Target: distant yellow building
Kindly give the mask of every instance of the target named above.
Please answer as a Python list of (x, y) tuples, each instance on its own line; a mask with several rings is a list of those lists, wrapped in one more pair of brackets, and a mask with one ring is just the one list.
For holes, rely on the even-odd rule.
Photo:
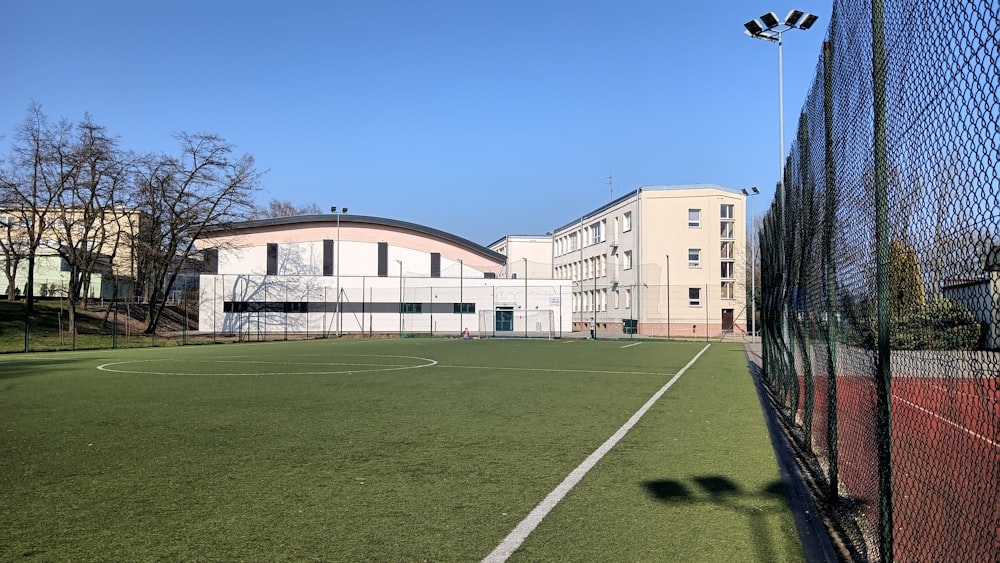
[[(98, 213), (86, 225), (87, 216), (82, 209), (54, 209), (45, 214), (40, 244), (35, 253), (35, 268), (32, 293), (39, 297), (65, 297), (67, 292), (70, 270), (66, 249), (71, 246), (94, 253), (93, 266), (86, 288), (86, 296), (90, 298), (110, 298), (115, 292), (115, 282), (119, 284), (118, 295), (122, 297), (133, 284), (137, 273), (135, 247), (140, 233), (148, 224), (148, 215), (138, 210), (118, 208)], [(5, 273), (8, 261), (16, 261), (15, 292), (22, 296), (26, 290), (28, 271), (28, 259), (25, 254), (29, 245), (28, 236), (30, 221), (39, 221), (21, 208), (0, 208), (0, 263)], [(4, 274), (0, 280), (0, 294), (6, 295), (10, 281)]]

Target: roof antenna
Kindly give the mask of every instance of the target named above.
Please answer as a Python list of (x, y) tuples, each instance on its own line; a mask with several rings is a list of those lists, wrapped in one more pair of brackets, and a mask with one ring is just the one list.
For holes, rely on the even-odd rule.
[(609, 174), (609, 176), (607, 177), (610, 195), (610, 198), (613, 202), (614, 198), (613, 175), (614, 174)]

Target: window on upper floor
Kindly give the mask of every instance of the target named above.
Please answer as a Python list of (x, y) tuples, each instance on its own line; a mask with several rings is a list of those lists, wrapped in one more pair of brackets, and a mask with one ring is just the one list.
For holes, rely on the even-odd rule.
[(632, 268), (633, 261), (632, 258), (632, 251), (624, 251), (622, 261), (622, 266), (623, 270), (628, 270)]
[(721, 221), (720, 236), (723, 239), (733, 239), (735, 231), (735, 223), (731, 221)]
[(726, 259), (734, 259), (734, 242), (728, 241), (722, 241), (720, 248), (721, 258)]
[(701, 225), (701, 209), (688, 209), (688, 224), (689, 228), (699, 228)]
[(701, 249), (688, 249), (688, 264), (689, 268), (700, 268), (701, 264)]
[(632, 212), (624, 212), (622, 226), (622, 232), (629, 232), (632, 228)]
[(724, 204), (720, 206), (720, 218), (724, 220), (734, 220), (734, 204)]
[(720, 277), (723, 279), (734, 279), (734, 262), (730, 261), (722, 261), (721, 264), (721, 268)]

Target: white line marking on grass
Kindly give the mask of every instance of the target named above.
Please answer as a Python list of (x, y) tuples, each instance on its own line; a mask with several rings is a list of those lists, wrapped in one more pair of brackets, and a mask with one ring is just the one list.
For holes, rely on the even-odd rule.
[(895, 396), (899, 401), (940, 420), (945, 423), (965, 432), (974, 437), (982, 440), (995, 447), (1000, 448), (1000, 443), (976, 432), (969, 429), (964, 426), (939, 415), (930, 410), (926, 409), (896, 395)]
[(622, 371), (596, 370), (563, 369), (545, 368), (509, 367), (481, 366), (443, 365), (439, 365), (440, 368), (492, 370), (532, 371), (564, 373), (599, 374), (647, 375), (655, 375), (660, 376), (673, 374), (658, 372), (644, 372)]
[(146, 375), (183, 376), (259, 376), (282, 375), (319, 375), (381, 372), (423, 368), (438, 365), (436, 360), (426, 358), (409, 356), (379, 355), (352, 355), (352, 357), (373, 357), (411, 359), (423, 361), (427, 363), (413, 365), (393, 364), (372, 364), (348, 362), (321, 362), (317, 363), (301, 362), (279, 362), (256, 360), (241, 360), (234, 358), (211, 360), (187, 360), (193, 364), (216, 364), (225, 363), (299, 365), (318, 366), (322, 367), (329, 366), (347, 367), (348, 369), (320, 371), (294, 371), (290, 370), (274, 372), (233, 372), (219, 373), (207, 371), (201, 372), (167, 372), (118, 369), (110, 366), (155, 362), (174, 362), (176, 359), (153, 359), (112, 362), (97, 366), (97, 370), (118, 373)]
[(622, 349), (629, 348), (633, 346), (636, 346), (641, 344), (641, 342), (635, 342), (637, 343), (630, 344), (623, 346), (621, 346)]
[(620, 428), (603, 444), (591, 454), (575, 469), (526, 516), (504, 540), (487, 556), (483, 559), (481, 563), (503, 563), (520, 547), (525, 540), (547, 515), (582, 479), (628, 432), (657, 401), (698, 359), (711, 345), (707, 344), (698, 354), (661, 388)]

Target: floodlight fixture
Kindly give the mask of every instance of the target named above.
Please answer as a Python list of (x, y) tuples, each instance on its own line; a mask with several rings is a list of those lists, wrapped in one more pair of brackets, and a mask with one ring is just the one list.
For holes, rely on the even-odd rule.
[(793, 27), (797, 24), (804, 14), (805, 13), (799, 10), (793, 9), (789, 11), (789, 12), (784, 21), (785, 25)]
[(744, 196), (748, 196), (749, 194), (747, 190), (748, 189), (743, 188), (742, 187), (741, 192)]
[(758, 35), (764, 30), (759, 21), (755, 19), (747, 22), (744, 25), (746, 29), (746, 33), (750, 35)]
[(815, 23), (818, 18), (818, 16), (811, 14), (806, 14), (803, 20), (798, 26), (799, 29), (805, 30), (810, 28)]
[(773, 12), (768, 12), (760, 17), (760, 19), (766, 27), (767, 29), (771, 29), (780, 25), (780, 23), (775, 13)]
[(760, 193), (759, 189), (755, 186), (754, 185), (751, 189), (754, 194), (756, 195)]
[[(779, 149), (779, 176), (780, 180), (777, 184), (775, 194), (776, 201), (782, 201), (785, 181), (784, 134), (783, 70), (782, 41), (783, 32), (793, 29), (808, 30), (816, 21), (818, 16), (797, 10), (790, 10), (782, 24), (773, 11), (759, 17), (766, 28), (756, 32), (749, 23), (745, 25), (749, 36), (756, 38), (769, 40), (778, 44), (778, 107)], [(788, 334), (788, 314), (787, 305), (784, 305), (780, 314), (782, 327), (781, 333), (786, 339)], [(759, 194), (758, 188), (752, 188), (755, 196)]]

